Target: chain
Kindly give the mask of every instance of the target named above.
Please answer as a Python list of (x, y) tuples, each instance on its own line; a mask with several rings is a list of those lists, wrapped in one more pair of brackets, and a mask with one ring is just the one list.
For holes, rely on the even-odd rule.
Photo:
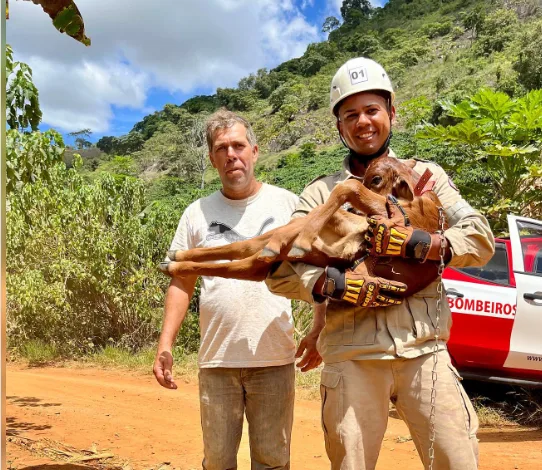
[(429, 470), (433, 470), (435, 455), (434, 456), (435, 430), (436, 393), (437, 376), (437, 372), (439, 345), (440, 327), (440, 319), (442, 307), (443, 289), (442, 275), (445, 267), (444, 257), (445, 258), (446, 241), (444, 235), (445, 217), (443, 209), (439, 206), (439, 229), (437, 232), (440, 237), (440, 249), (439, 254), (440, 258), (440, 262), (438, 270), (439, 281), (437, 285), (436, 321), (434, 340), (435, 342), (433, 353), (432, 383), (430, 401), (430, 437), (429, 460)]

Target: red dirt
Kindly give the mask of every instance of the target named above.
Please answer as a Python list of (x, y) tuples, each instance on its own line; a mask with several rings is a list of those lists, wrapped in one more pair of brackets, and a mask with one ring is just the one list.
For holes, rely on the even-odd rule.
[[(197, 384), (180, 382), (178, 391), (162, 389), (151, 376), (137, 375), (123, 371), (64, 368), (23, 368), (7, 365), (7, 401), (6, 406), (8, 435), (28, 437), (35, 440), (50, 439), (78, 449), (90, 449), (94, 443), (99, 452), (111, 452), (119, 459), (130, 464), (131, 469), (157, 469), (168, 461), (171, 469), (190, 470), (201, 469), (202, 449)], [(537, 470), (541, 468), (542, 456), (542, 431), (513, 426), (496, 429), (483, 429), (480, 433), (480, 470)], [(296, 404), (292, 448), (292, 469), (321, 470), (329, 468), (324, 446), (320, 422), (319, 402), (297, 399)], [(413, 442), (396, 442), (399, 438), (409, 436), (409, 431), (400, 419), (390, 418), (377, 469), (422, 470)], [(14, 469), (49, 469), (76, 470), (84, 467), (38, 456), (8, 440), (7, 459)], [(238, 460), (239, 470), (250, 469), (248, 443), (245, 427)]]

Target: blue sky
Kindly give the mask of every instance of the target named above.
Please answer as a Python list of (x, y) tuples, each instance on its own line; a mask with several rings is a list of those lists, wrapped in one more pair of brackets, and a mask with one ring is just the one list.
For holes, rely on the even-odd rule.
[(16, 59), (28, 63), (34, 71), (34, 80), (40, 92), (40, 101), (43, 112), (43, 129), (53, 127), (65, 134), (88, 127), (93, 131), (92, 142), (104, 135), (121, 135), (130, 131), (134, 124), (146, 115), (163, 108), (166, 103), (180, 104), (192, 96), (215, 93), (217, 87), (235, 87), (240, 79), (262, 67), (272, 68), (286, 60), (302, 55), (308, 44), (326, 39), (320, 29), (326, 17), (332, 15), (340, 18), (339, 9), (343, 0), (207, 0), (196, 2), (189, 0), (156, 0), (150, 10), (148, 0), (76, 0), (85, 20), (87, 34), (92, 40), (92, 46), (87, 48), (55, 30), (47, 16), (32, 2), (13, 2), (10, 6), (10, 19), (7, 24), (7, 40), (13, 47)]

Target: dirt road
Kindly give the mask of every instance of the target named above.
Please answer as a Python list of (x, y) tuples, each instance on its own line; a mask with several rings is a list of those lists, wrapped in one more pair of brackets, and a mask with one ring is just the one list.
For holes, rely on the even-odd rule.
[[(49, 459), (35, 454), (22, 447), (20, 437), (30, 438), (31, 442), (56, 441), (78, 449), (88, 449), (93, 446), (98, 453), (110, 452), (133, 469), (156, 469), (169, 462), (169, 467), (184, 470), (201, 468), (202, 449), (197, 384), (181, 382), (178, 391), (165, 390), (157, 385), (152, 376), (135, 375), (124, 371), (106, 371), (90, 369), (55, 368), (21, 369), (9, 364), (7, 371), (7, 430), (12, 442), (8, 438), (7, 457), (15, 469), (50, 469), (75, 470), (83, 467)], [(542, 468), (542, 431), (515, 427), (483, 429), (479, 435), (481, 447), (481, 470), (537, 470)], [(319, 406), (317, 401), (296, 400), (292, 450), (292, 469), (321, 470), (329, 468), (322, 437)], [(377, 468), (381, 470), (396, 468), (403, 470), (422, 470), (407, 428), (402, 421), (391, 417)], [(245, 427), (238, 460), (239, 470), (250, 469), (248, 441)]]

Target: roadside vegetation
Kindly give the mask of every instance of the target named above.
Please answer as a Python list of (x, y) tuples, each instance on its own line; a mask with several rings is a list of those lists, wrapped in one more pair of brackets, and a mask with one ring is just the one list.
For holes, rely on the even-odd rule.
[[(509, 212), (542, 219), (542, 6), (537, 0), (391, 0), (382, 8), (373, 8), (367, 0), (346, 0), (340, 18), (328, 17), (322, 28), (330, 35), (326, 41), (310, 45), (302, 56), (288, 61), (271, 70), (261, 69), (240, 80), (237, 88), (219, 88), (213, 96), (197, 96), (181, 104), (169, 104), (135, 124), (131, 132), (122, 136), (106, 136), (92, 144), (92, 130), (86, 128), (74, 133), (75, 145), (67, 148), (56, 130), (40, 131), (41, 111), (30, 68), (8, 47), (6, 64), (7, 142), (7, 334), (11, 358), (23, 358), (33, 365), (76, 359), (78, 363), (149, 371), (161, 322), (164, 294), (169, 280), (156, 269), (169, 245), (182, 211), (193, 201), (218, 189), (218, 175), (208, 165), (202, 124), (208, 115), (222, 106), (244, 115), (253, 125), (259, 141), (261, 155), (256, 174), (263, 181), (300, 193), (313, 178), (338, 170), (346, 153), (337, 138), (334, 122), (327, 107), (329, 81), (336, 70), (346, 59), (362, 55), (378, 60), (388, 70), (398, 94), (398, 120), (391, 145), (400, 156), (430, 159), (445, 167), (469, 202), (487, 216), (496, 234), (505, 234), (504, 214)], [(176, 346), (176, 375), (193, 376), (199, 339), (197, 288)], [(539, 394), (515, 396), (516, 408), (495, 406), (498, 401), (479, 400), (479, 411), (489, 406), (498, 410), (487, 419), (491, 422), (512, 414), (524, 422), (541, 423)], [(311, 310), (297, 301), (294, 310), (296, 335), (298, 341), (311, 327)], [(298, 386), (317, 397), (317, 373), (298, 376)]]

